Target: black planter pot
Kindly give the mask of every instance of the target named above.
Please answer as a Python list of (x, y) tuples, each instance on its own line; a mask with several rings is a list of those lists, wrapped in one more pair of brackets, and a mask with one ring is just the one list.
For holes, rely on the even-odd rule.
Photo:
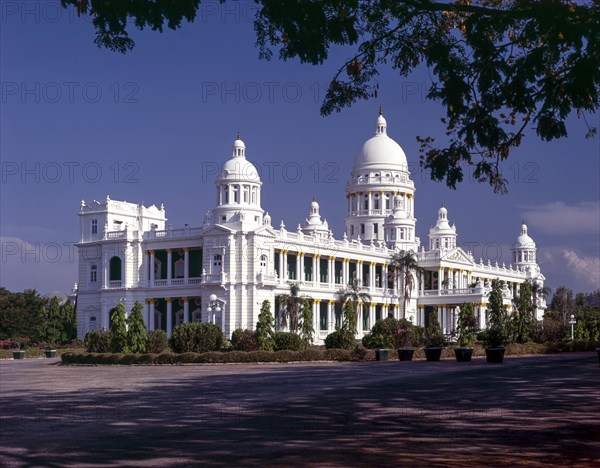
[(430, 347), (428, 348), (424, 348), (425, 353), (427, 362), (428, 361), (435, 362), (440, 360), (441, 355), (443, 348), (441, 347)]
[(487, 362), (490, 363), (502, 363), (504, 357), (505, 349), (504, 347), (501, 347), (497, 348), (485, 348)]
[(387, 349), (376, 349), (376, 360), (379, 361), (388, 361), (389, 357), (389, 350)]
[(57, 353), (57, 351), (55, 350), (45, 350), (45, 357), (48, 358), (55, 358)]
[(471, 362), (473, 352), (473, 348), (467, 347), (463, 347), (465, 348), (454, 348), (455, 355), (457, 363), (458, 362)]
[(412, 361), (414, 353), (414, 349), (412, 348), (405, 348), (401, 349), (398, 349), (398, 357), (400, 361)]
[(18, 359), (25, 359), (25, 351), (23, 350), (13, 350), (13, 359), (17, 360)]

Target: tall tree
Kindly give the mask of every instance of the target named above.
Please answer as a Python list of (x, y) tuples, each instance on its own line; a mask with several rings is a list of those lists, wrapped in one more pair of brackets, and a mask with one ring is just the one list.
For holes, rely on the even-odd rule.
[(145, 353), (147, 349), (148, 337), (147, 331), (143, 315), (143, 305), (138, 301), (136, 301), (129, 317), (127, 320), (128, 327), (127, 328), (127, 347), (129, 352), (136, 353)]
[(289, 283), (290, 292), (287, 294), (281, 294), (277, 296), (279, 301), (280, 311), (282, 314), (282, 325), (285, 329), (289, 321), (289, 328), (291, 332), (296, 333), (298, 330), (298, 315), (301, 307), (304, 301), (309, 296), (301, 295), (300, 292), (300, 287), (298, 283)]
[(498, 279), (492, 279), (492, 290), (490, 293), (488, 301), (488, 328), (487, 332), (488, 338), (488, 345), (491, 347), (497, 347), (506, 343), (508, 339), (508, 317), (506, 307), (503, 303), (503, 297), (502, 290), (503, 282)]
[(513, 301), (514, 305), (514, 311), (510, 319), (511, 336), (512, 340), (518, 343), (524, 343), (530, 340), (533, 325), (535, 318), (535, 310), (533, 305), (531, 284), (527, 281), (521, 283), (519, 289), (519, 296)]
[(357, 322), (358, 308), (361, 303), (369, 305), (372, 299), (371, 296), (362, 285), (360, 281), (356, 278), (352, 278), (345, 289), (338, 292), (338, 296), (343, 308), (344, 318), (343, 323), (343, 327), (355, 334), (357, 331)]
[(26, 338), (32, 342), (40, 342), (47, 339), (46, 329), (47, 321), (47, 299), (43, 298), (33, 289), (27, 289), (22, 292), (18, 292), (14, 293), (4, 288), (0, 288), (0, 339), (6, 339), (19, 337)]
[(262, 304), (256, 327), (256, 337), (259, 350), (273, 351), (274, 347), (273, 334), (274, 336), (274, 319), (271, 310), (270, 303), (268, 300), (264, 300)]
[(60, 303), (58, 297), (54, 296), (50, 300), (48, 311), (46, 329), (47, 336), (46, 340), (49, 346), (53, 346), (57, 342), (61, 341), (61, 336), (62, 322), (60, 314)]
[(115, 308), (111, 309), (110, 314), (111, 345), (112, 352), (117, 353), (125, 352), (127, 348), (127, 338), (126, 315), (126, 311), (123, 304), (119, 303)]
[(304, 343), (305, 348), (306, 348), (313, 343), (314, 328), (313, 323), (312, 303), (308, 298), (304, 298), (301, 308), (300, 313), (300, 335)]
[[(587, 136), (593, 136), (597, 130), (588, 126), (585, 115), (598, 110), (600, 81), (600, 6), (597, 1), (547, 0), (457, 0), (453, 1), (417, 0), (256, 0), (255, 28), (260, 58), (270, 60), (276, 49), (281, 60), (297, 58), (303, 63), (322, 64), (328, 59), (331, 48), (346, 47), (348, 59), (340, 64), (329, 85), (320, 111), (324, 115), (378, 95), (377, 77), (381, 69), (391, 67), (403, 78), (422, 65), (428, 66), (432, 81), (426, 97), (444, 105), (445, 115), (441, 119), (449, 139), (441, 146), (435, 146), (432, 137), (420, 137), (422, 165), (431, 170), (432, 180), (445, 180), (451, 188), (463, 180), (465, 169), (472, 169), (476, 180), (489, 182), (496, 192), (506, 192), (507, 180), (503, 177), (501, 164), (522, 141), (527, 128), (532, 128), (540, 139), (547, 141), (567, 136), (566, 119), (573, 114), (582, 117), (588, 128)], [(63, 6), (74, 5), (78, 12), (89, 16), (96, 31), (95, 44), (123, 53), (135, 47), (128, 30), (132, 27), (162, 31), (164, 27), (178, 29), (184, 20), (195, 21), (201, 0), (162, 2), (107, 0), (60, 0)]]
[(411, 251), (402, 251), (404, 250), (392, 253), (390, 264), (390, 270), (402, 298), (403, 318), (406, 318), (407, 307), (412, 295), (412, 291), (415, 285), (415, 275), (420, 271), (415, 254)]
[(560, 319), (563, 323), (567, 323), (571, 315), (574, 315), (576, 311), (576, 306), (572, 290), (564, 286), (559, 286), (556, 290), (552, 298), (550, 305), (550, 310), (555, 312), (559, 315)]

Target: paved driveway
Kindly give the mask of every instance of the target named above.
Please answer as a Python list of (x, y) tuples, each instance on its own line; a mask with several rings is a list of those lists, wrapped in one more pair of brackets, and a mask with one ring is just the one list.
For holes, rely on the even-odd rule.
[(110, 466), (127, 465), (166, 466), (200, 464), (206, 465), (353, 466), (499, 466), (505, 464), (535, 466), (600, 466), (600, 367), (595, 353), (508, 358), (503, 365), (487, 365), (481, 358), (471, 363), (439, 362), (389, 362), (131, 367), (64, 367), (55, 360), (1, 361), (0, 366), (1, 423), (0, 466)]

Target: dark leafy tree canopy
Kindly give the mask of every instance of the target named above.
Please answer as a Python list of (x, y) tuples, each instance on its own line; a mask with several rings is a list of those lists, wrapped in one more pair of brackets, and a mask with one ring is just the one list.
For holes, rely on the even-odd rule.
[[(596, 133), (596, 128), (587, 125), (586, 114), (598, 110), (600, 81), (600, 6), (598, 1), (542, 0), (460, 0), (449, 2), (426, 0), (257, 0), (255, 27), (260, 58), (270, 60), (276, 51), (281, 60), (298, 58), (302, 63), (321, 64), (328, 59), (333, 46), (345, 46), (350, 54), (332, 79), (321, 107), (321, 115), (328, 115), (361, 100), (377, 97), (377, 77), (383, 68), (390, 67), (401, 76), (406, 76), (422, 64), (430, 69), (432, 82), (426, 98), (442, 103), (447, 114), (441, 119), (446, 128), (447, 141), (438, 146), (430, 136), (419, 137), (422, 167), (431, 170), (432, 180), (444, 180), (452, 188), (462, 181), (465, 171), (472, 169), (476, 180), (490, 183), (496, 192), (506, 193), (507, 180), (502, 175), (501, 164), (522, 141), (526, 130), (531, 127), (540, 139), (547, 141), (567, 136), (566, 118), (574, 113), (586, 122), (589, 138)], [(61, 0), (63, 6), (74, 5), (78, 11), (89, 15), (96, 30), (95, 44), (123, 53), (135, 46), (128, 33), (128, 25), (162, 31), (164, 27), (178, 29), (184, 20), (194, 22), (201, 0), (156, 1), (148, 0)]]

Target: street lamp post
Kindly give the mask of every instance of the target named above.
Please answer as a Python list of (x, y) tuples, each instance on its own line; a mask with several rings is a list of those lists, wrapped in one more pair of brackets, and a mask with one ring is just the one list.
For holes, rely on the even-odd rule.
[(574, 326), (576, 323), (575, 317), (576, 316), (572, 315), (570, 317), (569, 323), (571, 326), (571, 339), (573, 342), (574, 338)]
[(224, 301), (218, 298), (214, 293), (209, 296), (209, 303), (207, 309), (209, 316), (209, 323), (215, 324), (215, 314), (212, 312), (220, 313), (222, 310), (222, 305), (224, 305)]

